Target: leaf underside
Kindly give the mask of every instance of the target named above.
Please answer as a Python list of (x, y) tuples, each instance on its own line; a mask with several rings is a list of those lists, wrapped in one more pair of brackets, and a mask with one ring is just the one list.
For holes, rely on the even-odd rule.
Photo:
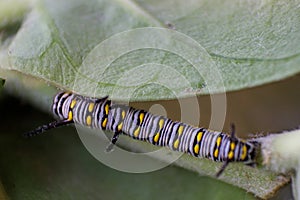
[(300, 40), (300, 14), (297, 9), (297, 2), (272, 1), (254, 2), (192, 1), (186, 2), (169, 0), (160, 2), (154, 1), (106, 1), (102, 0), (50, 1), (45, 0), (36, 4), (32, 10), (27, 16), (22, 26), (8, 48), (9, 58), (9, 64), (1, 67), (8, 69), (14, 69), (24, 74), (43, 79), (60, 88), (70, 90), (82, 94), (99, 97), (109, 95), (114, 99), (137, 101), (171, 99), (200, 94), (216, 93), (247, 88), (282, 79), (300, 72), (300, 60), (298, 44)]

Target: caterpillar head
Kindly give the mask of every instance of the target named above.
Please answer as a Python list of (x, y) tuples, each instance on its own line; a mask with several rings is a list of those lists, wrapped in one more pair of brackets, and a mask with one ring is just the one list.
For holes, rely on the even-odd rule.
[(247, 150), (245, 158), (242, 160), (245, 164), (253, 167), (256, 165), (256, 155), (257, 151), (258, 143), (254, 142), (250, 141), (252, 142), (247, 141), (244, 145), (245, 145)]

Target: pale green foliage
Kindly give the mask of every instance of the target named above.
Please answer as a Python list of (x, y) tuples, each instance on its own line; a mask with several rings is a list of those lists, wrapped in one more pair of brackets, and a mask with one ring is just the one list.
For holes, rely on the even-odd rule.
[[(62, 88), (68, 89), (91, 96), (113, 95), (115, 89), (123, 89), (116, 94), (118, 99), (127, 99), (128, 89), (133, 87), (119, 84), (120, 80), (124, 83), (145, 81), (134, 86), (135, 95), (131, 95), (131, 101), (142, 100), (167, 99), (198, 94), (212, 93), (235, 90), (254, 86), (281, 79), (299, 72), (300, 68), (299, 62), (300, 22), (300, 14), (297, 9), (297, 2), (273, 1), (246, 2), (234, 1), (229, 2), (217, 1), (159, 1), (116, 1), (92, 0), (84, 1), (78, 0), (52, 1), (39, 2), (27, 17), (17, 35), (12, 42), (9, 48), (10, 65), (2, 67), (16, 70), (23, 73), (44, 79)], [(82, 65), (91, 53), (101, 55), (95, 48), (103, 41), (118, 33), (142, 27), (170, 27), (201, 45), (203, 50), (199, 51), (190, 47), (191, 52), (198, 52), (198, 55), (191, 56), (191, 60), (184, 57), (176, 51), (167, 50), (142, 48), (147, 41), (160, 41), (161, 36), (153, 34), (152, 38), (145, 34), (127, 43), (122, 42), (112, 47), (116, 50), (128, 45), (136, 45), (140, 48), (116, 57), (108, 67), (101, 65), (102, 61), (107, 58), (89, 60), (88, 65)], [(157, 67), (165, 70), (153, 72), (139, 67), (150, 63), (155, 63)], [(83, 68), (84, 72), (95, 73), (103, 70), (98, 79), (89, 79), (90, 74), (81, 73)], [(173, 47), (180, 47), (182, 43), (174, 43)], [(217, 73), (209, 72), (213, 65)], [(193, 65), (200, 62), (200, 67)], [(150, 78), (148, 73), (154, 73)], [(167, 85), (164, 83), (167, 75)], [(77, 84), (78, 80), (84, 83)]]

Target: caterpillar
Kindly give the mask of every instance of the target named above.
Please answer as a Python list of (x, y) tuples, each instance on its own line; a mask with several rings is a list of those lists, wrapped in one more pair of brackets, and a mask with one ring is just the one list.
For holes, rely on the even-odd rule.
[(60, 119), (39, 127), (31, 131), (24, 134), (27, 138), (42, 133), (47, 130), (57, 127), (73, 123), (77, 123), (96, 129), (108, 130), (114, 133), (111, 139), (111, 143), (107, 149), (109, 152), (117, 141), (120, 134), (124, 134), (134, 139), (146, 141), (154, 145), (168, 147), (173, 150), (183, 152), (191, 155), (195, 157), (205, 158), (224, 163), (216, 175), (218, 178), (230, 162), (241, 162), (247, 165), (255, 166), (255, 157), (257, 145), (254, 141), (249, 141), (240, 139), (235, 136), (235, 129), (232, 124), (231, 136), (221, 132), (212, 131), (204, 128), (194, 127), (181, 122), (176, 122), (163, 116), (154, 115), (143, 110), (135, 109), (129, 106), (114, 103), (106, 97), (100, 99), (87, 97), (68, 92), (59, 92), (54, 98), (52, 108), (53, 113)]

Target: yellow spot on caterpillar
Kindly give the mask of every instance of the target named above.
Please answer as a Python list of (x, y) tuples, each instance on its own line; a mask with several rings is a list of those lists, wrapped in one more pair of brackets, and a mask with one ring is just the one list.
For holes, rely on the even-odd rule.
[(181, 126), (179, 126), (178, 131), (179, 137), (183, 132), (184, 126), (182, 124)]
[(218, 157), (219, 151), (217, 148), (214, 152), (214, 157), (217, 158)]
[(121, 131), (122, 129), (123, 123), (120, 123), (117, 127), (118, 131)]
[(160, 119), (159, 122), (159, 129), (163, 129), (162, 128), (164, 124), (164, 119)]
[(242, 149), (242, 153), (241, 158), (243, 161), (246, 157), (247, 153), (247, 149), (246, 145), (243, 145)]
[(217, 139), (217, 143), (216, 141), (218, 147), (219, 147), (221, 143), (222, 137), (218, 137)]
[(105, 114), (108, 115), (109, 111), (109, 104), (106, 104), (105, 107)]
[(73, 119), (73, 115), (72, 111), (69, 111), (68, 116), (68, 120), (72, 120)]
[(197, 140), (199, 143), (202, 138), (203, 134), (203, 132), (199, 132), (197, 136)]
[(177, 149), (179, 145), (179, 139), (177, 139), (174, 143), (173, 145), (175, 149)]
[(94, 103), (90, 103), (88, 107), (88, 111), (91, 112), (93, 111), (95, 103), (94, 105)]
[(70, 105), (70, 108), (73, 109), (74, 108), (77, 101), (74, 99), (73, 99)]
[(121, 114), (122, 114), (122, 119), (126, 118), (125, 117), (125, 115), (126, 113), (124, 109)]
[(228, 153), (228, 158), (229, 160), (233, 159), (234, 153), (235, 152), (231, 151)]
[(87, 115), (86, 122), (89, 127), (90, 126), (92, 122), (92, 119), (90, 115), (88, 117)]
[(160, 133), (157, 133), (154, 138), (154, 142), (156, 142), (157, 143), (159, 139), (160, 135)]
[(199, 144), (196, 144), (194, 147), (194, 151), (197, 155), (199, 152)]
[(137, 137), (138, 137), (138, 136), (140, 132), (140, 127), (138, 127), (134, 132), (134, 136)]
[(102, 128), (105, 128), (107, 124), (107, 118), (105, 118), (102, 123)]
[(231, 150), (234, 150), (235, 148), (235, 143), (233, 142), (231, 142), (230, 146)]
[(140, 113), (139, 117), (140, 123), (141, 124), (144, 118), (144, 113)]

